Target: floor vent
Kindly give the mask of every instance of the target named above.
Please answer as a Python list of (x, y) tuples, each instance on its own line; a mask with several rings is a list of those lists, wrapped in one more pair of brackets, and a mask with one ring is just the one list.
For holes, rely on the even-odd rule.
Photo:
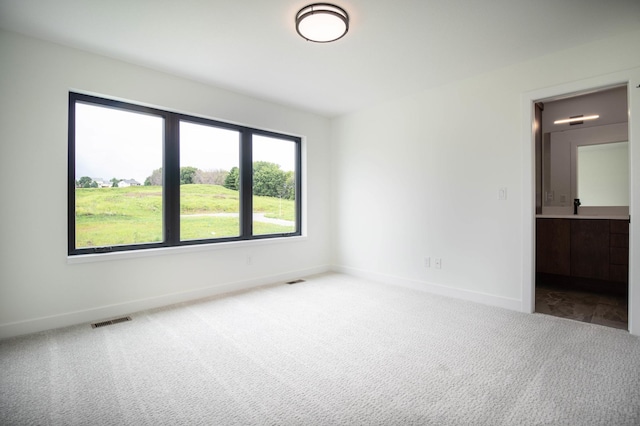
[(303, 279), (299, 279), (295, 280), (287, 282), (287, 284), (295, 284), (305, 282), (305, 280)]
[(105, 321), (103, 321), (91, 324), (92, 329), (93, 328), (97, 328), (106, 326), (123, 322), (130, 321), (131, 321), (131, 317), (127, 316), (123, 317)]

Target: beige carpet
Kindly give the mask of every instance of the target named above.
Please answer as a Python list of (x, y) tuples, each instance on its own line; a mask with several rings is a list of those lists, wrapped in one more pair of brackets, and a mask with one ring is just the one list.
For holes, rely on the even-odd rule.
[(132, 314), (133, 321), (95, 329), (84, 325), (0, 341), (0, 425), (19, 425), (403, 425), (640, 425), (640, 340), (624, 331), (536, 314), (527, 315), (336, 274), (311, 277), (305, 283), (276, 285), (165, 309)]

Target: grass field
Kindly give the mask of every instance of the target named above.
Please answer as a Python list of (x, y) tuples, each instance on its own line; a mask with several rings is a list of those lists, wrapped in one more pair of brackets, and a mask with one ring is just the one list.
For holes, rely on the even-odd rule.
[[(139, 243), (158, 242), (163, 241), (162, 208), (162, 188), (158, 186), (135, 186), (124, 188), (100, 188), (76, 189), (76, 248), (108, 246)], [(236, 215), (239, 209), (239, 193), (217, 185), (193, 185), (181, 185), (181, 240), (190, 240), (239, 236), (239, 219)], [(295, 201), (268, 197), (253, 197), (253, 213), (263, 213), (266, 218), (279, 219), (291, 221), (291, 225), (285, 225), (254, 221), (254, 233), (258, 235), (291, 232), (295, 231)]]

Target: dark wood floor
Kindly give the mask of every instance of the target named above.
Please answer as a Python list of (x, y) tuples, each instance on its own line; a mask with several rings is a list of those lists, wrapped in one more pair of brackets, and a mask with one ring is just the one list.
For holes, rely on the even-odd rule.
[(536, 285), (535, 312), (579, 321), (592, 323), (610, 327), (628, 330), (628, 301), (626, 296), (602, 294), (565, 288), (561, 286)]

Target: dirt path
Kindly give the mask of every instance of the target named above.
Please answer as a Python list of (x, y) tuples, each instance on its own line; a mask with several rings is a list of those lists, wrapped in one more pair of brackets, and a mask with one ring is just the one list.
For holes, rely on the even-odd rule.
[[(253, 213), (253, 221), (274, 224), (284, 226), (294, 226), (296, 222), (287, 220), (281, 219), (270, 218), (266, 217), (264, 213)], [(201, 214), (195, 214), (181, 215), (181, 217), (234, 217), (236, 218), (240, 215), (237, 213), (205, 213)]]

